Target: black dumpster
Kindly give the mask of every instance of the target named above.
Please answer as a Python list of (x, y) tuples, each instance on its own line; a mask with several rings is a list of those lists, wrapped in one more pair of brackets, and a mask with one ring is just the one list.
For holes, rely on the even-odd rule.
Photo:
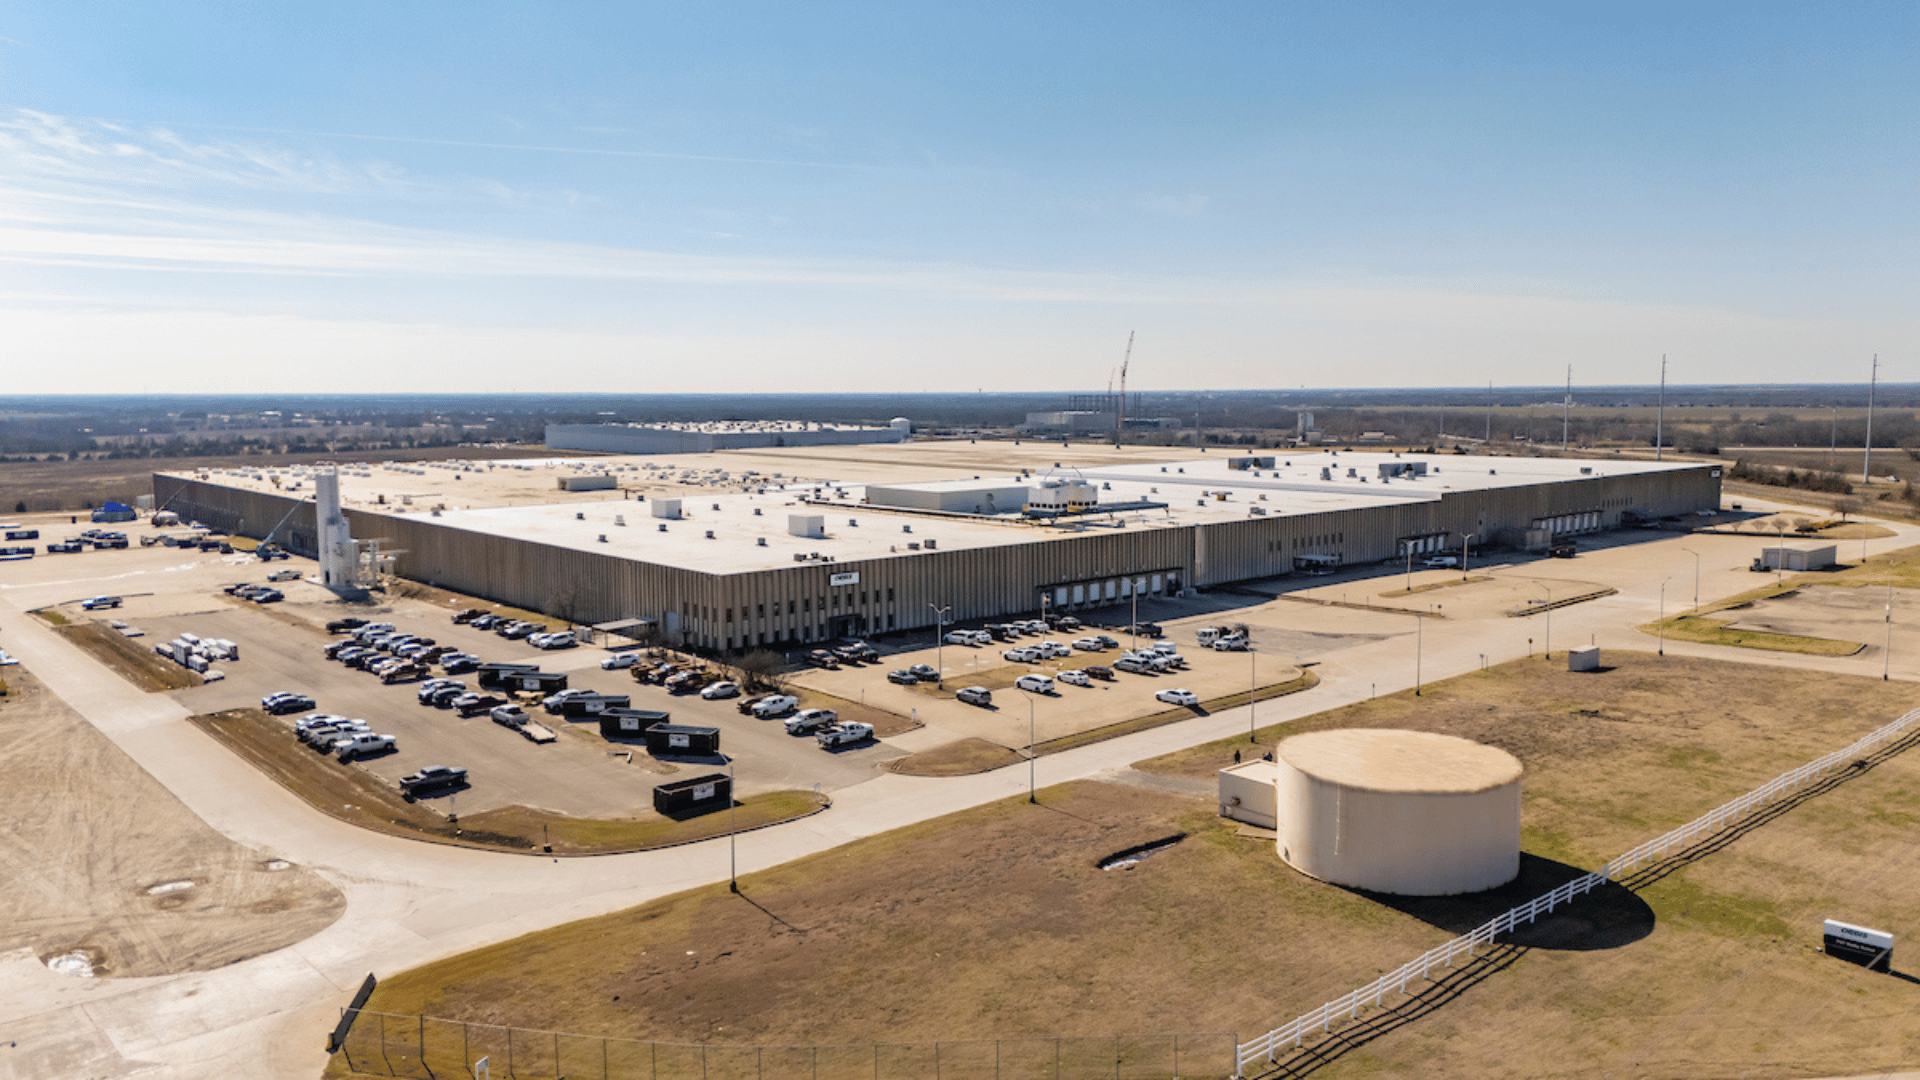
[(690, 779), (659, 785), (654, 788), (654, 807), (657, 812), (670, 815), (683, 814), (703, 808), (718, 808), (731, 804), (731, 778), (725, 774), (711, 774)]
[(549, 694), (568, 688), (568, 675), (564, 672), (543, 672), (535, 670), (507, 674), (505, 681), (506, 688), (513, 690), (538, 692), (542, 694)]
[(720, 728), (659, 723), (645, 730), (648, 751), (653, 754), (690, 755), (711, 755), (719, 752), (720, 738)]
[(538, 666), (534, 664), (518, 663), (485, 663), (476, 668), (476, 679), (478, 686), (482, 689), (496, 690), (508, 688), (508, 678), (525, 673), (538, 671)]
[(604, 711), (599, 718), (601, 733), (606, 738), (642, 738), (649, 727), (670, 722), (670, 714), (666, 711), (620, 708)]
[(622, 694), (585, 694), (566, 699), (560, 703), (559, 714), (568, 718), (600, 715), (614, 709), (629, 709), (631, 702), (630, 696)]

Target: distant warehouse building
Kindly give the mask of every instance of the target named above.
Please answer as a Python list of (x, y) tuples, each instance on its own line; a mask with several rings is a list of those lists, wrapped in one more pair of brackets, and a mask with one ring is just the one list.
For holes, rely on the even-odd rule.
[[(589, 623), (642, 618), (681, 643), (723, 651), (801, 643), (1031, 613), (1125, 603), (1129, 599), (1461, 548), (1524, 545), (1531, 535), (1565, 536), (1718, 507), (1722, 475), (1719, 465), (1450, 455), (1310, 452), (1254, 460), (1219, 457), (1056, 470), (1046, 475), (884, 484), (751, 484), (641, 504), (624, 497), (560, 492), (569, 461), (499, 462), (342, 471), (342, 502), (355, 539), (379, 546), (400, 576)], [(156, 504), (243, 536), (272, 537), (297, 553), (316, 550), (311, 486), (295, 467), (155, 473)]]
[(733, 421), (696, 423), (547, 425), (545, 440), (547, 448), (627, 454), (707, 453), (721, 450), (868, 444), (905, 442), (911, 436), (911, 420), (896, 417), (885, 427), (790, 421)]

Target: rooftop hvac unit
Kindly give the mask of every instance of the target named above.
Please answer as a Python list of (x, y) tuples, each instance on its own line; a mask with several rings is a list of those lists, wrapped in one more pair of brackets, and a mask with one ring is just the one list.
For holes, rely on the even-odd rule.
[(857, 519), (849, 518), (848, 521), (848, 527), (857, 527), (858, 523)]
[(753, 510), (753, 516), (762, 516), (762, 509), (756, 506)]
[(710, 540), (715, 538), (715, 534), (713, 530), (705, 530), (705, 538)]
[(910, 524), (902, 525), (902, 533), (912, 533), (912, 528)]
[(658, 525), (658, 531), (664, 533), (668, 531), (668, 526), (663, 522)]
[(763, 547), (767, 547), (767, 539), (764, 537), (757, 537), (757, 546)]
[(805, 553), (795, 553), (793, 556), (793, 560), (797, 563), (803, 563), (807, 561), (808, 557)]
[(627, 524), (624, 520), (624, 515), (616, 515), (614, 519), (614, 525), (623, 527)]
[(931, 550), (936, 549), (936, 541), (932, 539), (928, 539), (923, 542), (926, 549)]
[(607, 534), (598, 534), (598, 542), (603, 543), (608, 543)]
[(921, 549), (921, 543), (917, 541), (907, 543), (909, 551), (917, 551)]

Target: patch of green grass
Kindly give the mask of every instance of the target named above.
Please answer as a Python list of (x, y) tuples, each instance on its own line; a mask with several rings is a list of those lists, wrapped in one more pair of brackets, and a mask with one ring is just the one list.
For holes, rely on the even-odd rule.
[(1733, 629), (1730, 620), (1716, 620), (1693, 615), (1681, 615), (1637, 627), (1642, 633), (1683, 641), (1824, 656), (1852, 656), (1865, 648), (1863, 643), (1815, 637)]
[(1714, 891), (1693, 882), (1682, 873), (1672, 875), (1641, 891), (1640, 895), (1654, 910), (1659, 919), (1688, 924), (1720, 937), (1735, 939), (1750, 939), (1763, 937), (1790, 938), (1795, 930), (1778, 914), (1778, 905), (1766, 899), (1732, 896)]
[(53, 608), (36, 609), (33, 613), (52, 625), (57, 626), (69, 625), (70, 621), (63, 613)]

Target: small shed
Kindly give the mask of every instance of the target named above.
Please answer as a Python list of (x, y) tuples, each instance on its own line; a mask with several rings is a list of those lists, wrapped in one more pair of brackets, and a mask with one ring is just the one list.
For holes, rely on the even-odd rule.
[(687, 813), (705, 808), (716, 809), (730, 804), (732, 799), (731, 779), (727, 774), (717, 773), (659, 785), (654, 788), (654, 807), (657, 812), (670, 815)]
[(1218, 774), (1219, 811), (1222, 816), (1262, 828), (1277, 829), (1277, 797), (1275, 784), (1278, 773), (1277, 763), (1270, 760), (1253, 760), (1221, 769)]
[(1600, 650), (1596, 645), (1583, 648), (1569, 649), (1568, 660), (1569, 672), (1578, 672), (1597, 671), (1600, 667)]
[(1776, 544), (1763, 549), (1764, 567), (1771, 570), (1806, 571), (1827, 569), (1837, 564), (1836, 546), (1831, 544)]
[(599, 716), (601, 735), (606, 738), (642, 738), (650, 727), (670, 722), (670, 715), (667, 711), (618, 708), (602, 712)]
[(720, 740), (720, 728), (659, 723), (645, 729), (645, 736), (649, 753), (656, 755), (710, 756), (719, 752)]

